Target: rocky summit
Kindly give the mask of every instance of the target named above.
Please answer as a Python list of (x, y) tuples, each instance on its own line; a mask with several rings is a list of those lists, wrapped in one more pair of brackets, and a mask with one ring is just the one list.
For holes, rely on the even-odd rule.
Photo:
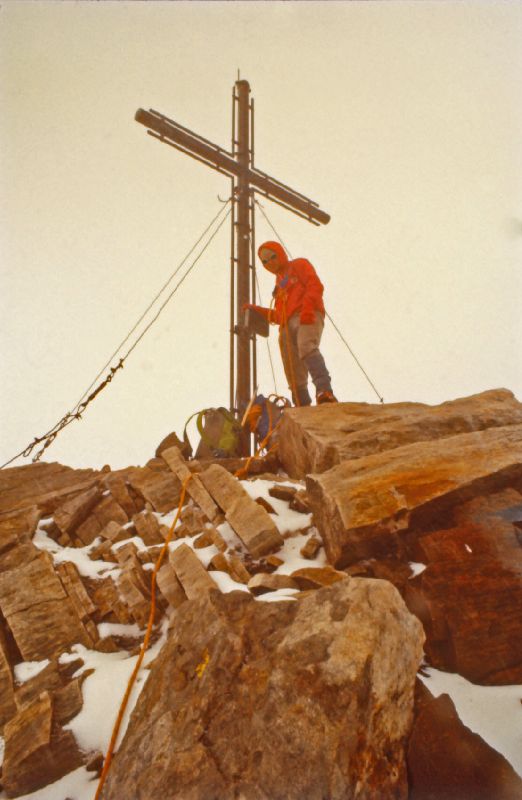
[[(98, 788), (102, 800), (148, 800), (153, 798), (275, 800), (513, 800), (522, 798), (522, 763), (516, 745), (522, 710), (522, 406), (508, 390), (499, 389), (433, 406), (417, 403), (380, 404), (343, 403), (285, 410), (278, 432), (278, 451), (264, 458), (189, 460), (174, 432), (167, 435), (146, 466), (116, 470), (73, 469), (54, 463), (38, 463), (0, 471), (0, 723), (4, 747), (0, 797), (57, 800), (94, 798), (119, 707), (149, 623), (152, 636), (112, 758)], [(471, 690), (511, 692), (514, 712), (504, 721), (501, 747), (489, 729), (481, 732), (459, 717), (461, 706), (445, 693), (430, 692), (437, 675), (451, 677)]]

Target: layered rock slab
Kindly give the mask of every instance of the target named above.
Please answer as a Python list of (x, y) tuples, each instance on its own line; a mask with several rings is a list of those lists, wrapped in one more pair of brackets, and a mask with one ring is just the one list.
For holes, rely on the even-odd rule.
[(308, 476), (306, 483), (316, 524), (322, 535), (329, 562), (339, 568), (358, 560), (374, 556), (401, 556), (406, 553), (402, 534), (409, 529), (427, 527), (457, 505), (478, 496), (511, 487), (516, 489), (522, 486), (522, 424), (504, 427), (496, 427), (478, 432), (452, 436), (446, 439), (416, 443), (378, 454), (344, 462), (323, 474)]
[(291, 477), (303, 478), (310, 473), (323, 472), (343, 462), (390, 450), (417, 442), (434, 440), (490, 428), (522, 424), (522, 406), (509, 390), (497, 389), (433, 406), (408, 402), (389, 404), (342, 403), (285, 410), (280, 426), (279, 447), (279, 459)]
[(411, 726), (415, 675), (422, 653), (423, 633), (419, 622), (407, 611), (397, 591), (388, 582), (348, 578), (294, 602), (261, 603), (242, 591), (223, 595), (215, 590), (199, 601), (186, 601), (177, 611), (175, 627), (154, 666), (132, 716), (126, 736), (114, 760), (102, 797), (106, 800), (132, 796), (144, 800), (158, 796), (202, 799), (314, 800), (406, 798), (405, 745)]

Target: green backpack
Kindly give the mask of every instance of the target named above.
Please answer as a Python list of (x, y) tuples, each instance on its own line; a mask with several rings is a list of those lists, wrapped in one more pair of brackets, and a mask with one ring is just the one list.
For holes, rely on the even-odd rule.
[(223, 407), (209, 408), (193, 413), (186, 422), (182, 438), (192, 454), (192, 450), (187, 433), (187, 426), (195, 416), (197, 428), (201, 438), (195, 454), (195, 458), (220, 458), (235, 457), (240, 455), (240, 439), (242, 431), (241, 426), (232, 413)]

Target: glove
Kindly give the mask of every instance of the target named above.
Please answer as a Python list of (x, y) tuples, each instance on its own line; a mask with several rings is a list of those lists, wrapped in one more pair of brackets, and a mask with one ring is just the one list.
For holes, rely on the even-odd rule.
[(250, 309), (254, 309), (255, 307), (253, 304), (249, 303), (244, 303), (242, 307), (242, 311), (245, 312), (245, 311)]
[(300, 316), (300, 323), (305, 325), (309, 325), (314, 323), (315, 321), (315, 312), (311, 311), (303, 311)]

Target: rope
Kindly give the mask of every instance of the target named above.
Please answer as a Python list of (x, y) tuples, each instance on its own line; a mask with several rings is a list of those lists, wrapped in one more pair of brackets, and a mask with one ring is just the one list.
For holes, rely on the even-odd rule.
[(167, 535), (155, 565), (151, 578), (151, 601), (148, 625), (136, 664), (128, 682), (118, 713), (105, 759), (103, 769), (98, 784), (94, 800), (98, 800), (107, 776), (112, 760), (116, 743), (123, 718), (134, 683), (138, 674), (149, 643), (153, 627), (156, 608), (156, 577), (172, 537), (183, 506), (188, 482), (193, 476), (191, 472), (182, 483), (180, 499), (176, 515)]
[[(384, 403), (384, 399), (377, 389), (365, 370), (348, 343), (337, 326), (328, 312), (325, 312), (327, 317), (340, 337), (343, 342), (370, 385), (381, 403)], [(255, 200), (268, 224), (289, 255), (292, 257), (290, 251), (269, 219), (259, 201)]]
[[(44, 451), (52, 444), (59, 433), (72, 422), (79, 419), (89, 404), (111, 381), (117, 371), (123, 367), (125, 361), (158, 318), (186, 278), (200, 259), (230, 214), (232, 209), (229, 209), (204, 246), (185, 273), (160, 307), (158, 311), (116, 366), (111, 368), (110, 372), (105, 379), (89, 396), (84, 402), (80, 402), (47, 432), (41, 436), (36, 438), (26, 447), (6, 462), (0, 466), (0, 470), (6, 467), (21, 456), (27, 458), (38, 444), (45, 442), (44, 446), (39, 450), (33, 458), (33, 462), (39, 461)], [(201, 240), (223, 211), (221, 208), (219, 213), (198, 240), (180, 264), (137, 323), (120, 345), (115, 353), (119, 352), (123, 343), (125, 343), (155, 302)], [(95, 380), (82, 396), (82, 400), (93, 385)]]

